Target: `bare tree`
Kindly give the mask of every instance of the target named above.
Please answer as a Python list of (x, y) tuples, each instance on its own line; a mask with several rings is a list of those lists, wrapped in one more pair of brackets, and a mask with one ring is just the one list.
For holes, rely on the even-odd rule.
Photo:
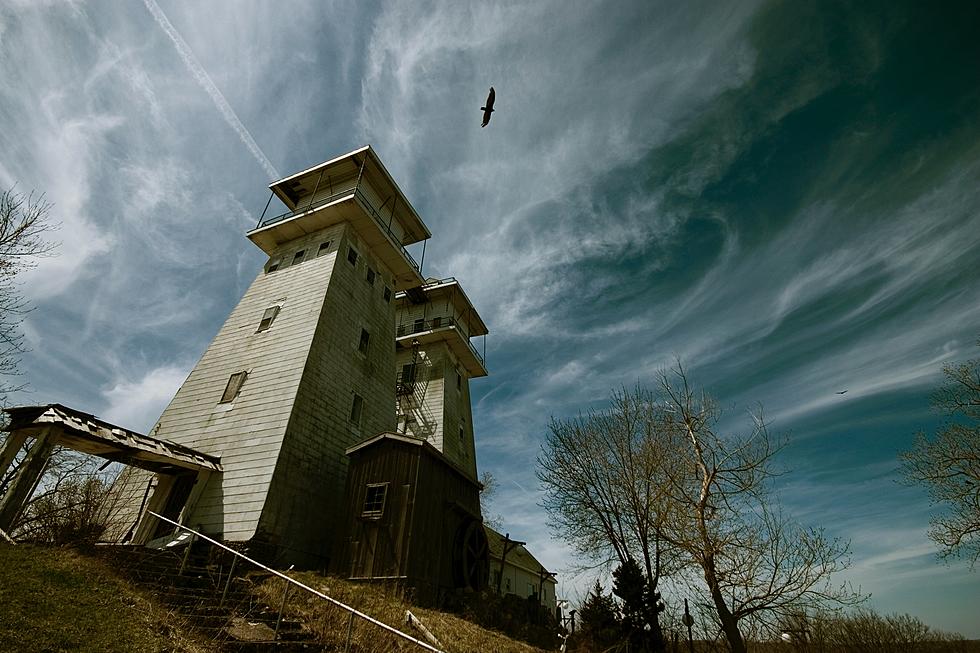
[(738, 653), (746, 651), (746, 634), (777, 634), (781, 621), (802, 609), (859, 603), (864, 597), (845, 586), (831, 585), (831, 575), (848, 565), (848, 543), (825, 536), (822, 530), (798, 526), (783, 513), (772, 492), (774, 458), (785, 442), (771, 435), (760, 413), (746, 436), (720, 435), (715, 432), (721, 412), (705, 393), (694, 392), (680, 364), (673, 371), (661, 375), (658, 394), (639, 388), (614, 394), (610, 409), (591, 412), (574, 420), (554, 420), (538, 460), (538, 475), (546, 491), (544, 503), (557, 532), (568, 540), (577, 550), (599, 562), (612, 559), (624, 564), (631, 558), (641, 563), (654, 589), (661, 578), (673, 575), (680, 584), (695, 573), (707, 594), (707, 603), (730, 648)]
[(948, 364), (944, 366), (945, 383), (932, 396), (933, 406), (953, 420), (943, 425), (932, 438), (921, 432), (917, 434), (912, 449), (901, 454), (905, 479), (910, 483), (920, 483), (926, 485), (933, 503), (943, 507), (945, 511), (931, 519), (930, 538), (940, 546), (940, 556), (946, 559), (963, 556), (968, 559), (972, 570), (980, 559), (980, 359), (974, 359), (958, 364)]
[(501, 516), (497, 513), (491, 511), (491, 507), (498, 490), (498, 483), (496, 478), (489, 471), (485, 471), (480, 478), (480, 484), (481, 486), (479, 494), (481, 509), (481, 513), (484, 523), (491, 528), (499, 530), (501, 526), (502, 520)]
[(660, 382), (664, 411), (670, 416), (669, 429), (680, 434), (686, 444), (671, 468), (662, 470), (673, 506), (665, 530), (665, 538), (702, 574), (718, 623), (732, 651), (743, 653), (746, 649), (744, 631), (778, 633), (780, 623), (801, 609), (857, 604), (866, 598), (844, 585), (832, 585), (830, 575), (848, 566), (848, 543), (826, 537), (821, 529), (800, 527), (783, 514), (771, 490), (775, 475), (774, 458), (786, 441), (772, 436), (760, 411), (747, 435), (719, 435), (714, 431), (721, 415), (716, 403), (703, 392), (694, 391), (679, 363), (672, 371), (662, 373)]
[(17, 375), (20, 357), (24, 350), (24, 337), (20, 327), (24, 314), (30, 310), (30, 306), (17, 287), (16, 278), (19, 273), (36, 265), (37, 258), (51, 253), (55, 245), (44, 238), (55, 227), (47, 220), (51, 205), (46, 202), (43, 195), (18, 193), (14, 188), (0, 192), (0, 404), (7, 394), (22, 387), (23, 383), (10, 383), (9, 377)]
[(537, 474), (545, 489), (544, 506), (552, 518), (552, 527), (580, 553), (600, 564), (616, 561), (622, 566), (634, 561), (641, 566), (648, 588), (645, 594), (653, 604), (647, 610), (656, 642), (662, 641), (656, 605), (660, 580), (678, 566), (661, 533), (670, 506), (660, 479), (678, 448), (669, 438), (676, 432), (662, 429), (664, 414), (649, 391), (638, 389), (613, 393), (610, 409), (567, 420), (553, 420), (538, 460)]

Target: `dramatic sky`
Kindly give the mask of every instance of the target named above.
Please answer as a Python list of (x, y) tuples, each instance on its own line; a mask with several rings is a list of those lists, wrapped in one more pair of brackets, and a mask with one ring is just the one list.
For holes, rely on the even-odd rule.
[[(899, 3), (489, 2), (79, 2), (4, 0), (0, 5), (0, 186), (46, 192), (62, 246), (22, 281), (35, 310), (23, 325), (32, 350), (21, 364), (32, 391), (13, 398), (18, 403), (60, 402), (140, 431), (151, 426), (265, 260), (244, 236), (266, 204), (269, 181), (371, 143), (434, 234), (425, 254), (425, 274), (458, 278), (492, 330), (486, 345), (491, 376), (472, 382), (479, 465), (497, 477), (503, 526), (560, 573), (560, 592), (572, 596), (584, 581), (573, 577), (571, 552), (547, 531), (533, 464), (549, 420), (606, 404), (611, 388), (653, 383), (658, 370), (680, 356), (694, 380), (720, 400), (731, 428), (745, 428), (747, 411), (761, 402), (776, 432), (789, 433), (780, 498), (794, 517), (852, 542), (853, 566), (841, 579), (860, 584), (878, 610), (911, 612), (930, 624), (977, 637), (980, 577), (963, 563), (941, 564), (926, 534), (930, 509), (924, 490), (898, 484), (897, 457), (916, 431), (939, 424), (927, 401), (945, 362), (975, 357), (980, 327), (980, 22), (975, 3)], [(480, 130), (481, 105), (491, 84), (497, 89), (496, 112), (489, 127)]]

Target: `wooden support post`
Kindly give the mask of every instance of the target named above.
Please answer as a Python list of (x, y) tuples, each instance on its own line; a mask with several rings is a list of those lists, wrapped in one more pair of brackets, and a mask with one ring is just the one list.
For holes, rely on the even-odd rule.
[(238, 558), (238, 556), (232, 556), (232, 561), (229, 572), (222, 595), (221, 599), (219, 603), (219, 608), (223, 606), (228, 594), (229, 590), (234, 574), (235, 568)]
[(14, 459), (26, 440), (26, 434), (22, 432), (12, 432), (8, 434), (0, 451), (0, 480), (4, 476), (12, 463)]
[(56, 437), (50, 425), (35, 439), (14, 479), (0, 503), (0, 529), (9, 530), (23, 508), (24, 504), (28, 501), (42, 474), (56, 442)]
[(352, 633), (354, 617), (355, 616), (353, 612), (349, 612), (349, 618), (347, 628), (346, 640), (345, 649), (345, 653), (349, 653), (352, 639)]
[[(280, 604), (275, 629), (275, 638), (278, 639), (278, 635), (282, 619), (282, 615), (290, 587), (290, 583), (286, 582)], [(291, 571), (295, 566), (291, 564), (287, 571)]]

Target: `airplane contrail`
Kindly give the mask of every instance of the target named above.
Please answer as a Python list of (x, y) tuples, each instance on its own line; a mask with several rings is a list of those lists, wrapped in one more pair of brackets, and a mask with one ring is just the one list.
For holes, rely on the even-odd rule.
[(199, 63), (190, 49), (154, 0), (144, 0), (145, 5), (158, 24), (172, 41), (180, 57), (195, 79), (204, 89), (215, 105), (228, 125), (234, 130), (245, 145), (272, 180), (279, 180), (281, 176), (259, 147), (207, 73)]

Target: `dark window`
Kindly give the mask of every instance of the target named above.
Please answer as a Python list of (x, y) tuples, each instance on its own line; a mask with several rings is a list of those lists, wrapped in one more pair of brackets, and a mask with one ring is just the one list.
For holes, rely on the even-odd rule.
[(441, 325), (442, 318), (440, 317), (436, 317), (432, 319), (432, 328), (435, 329), (440, 327)]
[(276, 271), (280, 265), (280, 259), (277, 258), (270, 260), (265, 272), (270, 273)]
[(229, 403), (233, 401), (239, 393), (242, 386), (247, 376), (247, 372), (243, 371), (231, 375), (219, 403)]
[(305, 250), (301, 250), (295, 253), (292, 263), (292, 264), (296, 264), (302, 262), (304, 254), (305, 254)]
[(379, 484), (368, 484), (366, 490), (365, 500), (362, 512), (362, 517), (377, 518), (382, 517), (384, 510), (388, 483), (381, 483)]
[(355, 265), (358, 257), (358, 254), (351, 246), (348, 251), (347, 259), (350, 264)]
[(280, 309), (280, 306), (276, 305), (266, 309), (260, 321), (257, 332), (261, 332), (270, 328)]
[(456, 373), (457, 381), (457, 390), (461, 390), (461, 382), (462, 378), (460, 373), (457, 369)]
[(419, 318), (414, 321), (413, 333), (419, 332), (424, 330), (424, 326), (425, 322), (424, 318)]
[(459, 428), (459, 438), (461, 442), (464, 441), (465, 437), (464, 427), (461, 425)]
[(362, 412), (363, 400), (360, 395), (354, 394), (350, 416), (350, 422), (355, 426), (359, 426)]
[(416, 365), (413, 363), (403, 365), (402, 369), (401, 378), (402, 383), (408, 384), (414, 382), (416, 374)]
[(370, 334), (364, 329), (362, 329), (359, 342), (358, 349), (361, 353), (366, 353), (368, 348)]
[(375, 279), (376, 274), (374, 270), (370, 268), (367, 269), (366, 279), (369, 284), (373, 286)]
[(386, 303), (390, 302), (391, 296), (391, 291), (389, 287), (385, 286), (383, 296), (384, 296), (384, 300)]
[(327, 241), (320, 244), (317, 252), (317, 256), (320, 256), (328, 252), (330, 245), (330, 241)]

